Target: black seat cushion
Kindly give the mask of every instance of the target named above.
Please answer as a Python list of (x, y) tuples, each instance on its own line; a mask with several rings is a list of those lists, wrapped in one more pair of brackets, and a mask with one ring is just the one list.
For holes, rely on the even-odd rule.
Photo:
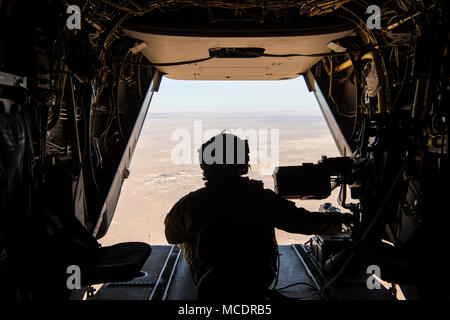
[(90, 285), (103, 283), (128, 281), (138, 276), (140, 271), (147, 260), (151, 252), (151, 248), (148, 244), (140, 242), (126, 242), (106, 247), (96, 248), (89, 251), (85, 262), (81, 268), (81, 273), (82, 285)]

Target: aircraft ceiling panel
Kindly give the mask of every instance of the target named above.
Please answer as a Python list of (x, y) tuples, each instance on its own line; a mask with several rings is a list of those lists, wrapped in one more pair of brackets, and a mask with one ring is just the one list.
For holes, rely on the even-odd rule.
[[(293, 36), (245, 37), (178, 36), (174, 35), (155, 34), (126, 30), (124, 31), (131, 37), (145, 42), (147, 46), (142, 53), (154, 64), (190, 61), (210, 57), (210, 49), (219, 48), (263, 48), (265, 54), (285, 55), (290, 54), (312, 54), (323, 53), (332, 51), (326, 46), (330, 42), (348, 36), (352, 30), (323, 34)], [(156, 66), (159, 71), (169, 78), (184, 80), (277, 80), (295, 78), (300, 74), (307, 72), (321, 57), (276, 57), (258, 56), (260, 57), (231, 58), (217, 57), (201, 62), (167, 66)]]

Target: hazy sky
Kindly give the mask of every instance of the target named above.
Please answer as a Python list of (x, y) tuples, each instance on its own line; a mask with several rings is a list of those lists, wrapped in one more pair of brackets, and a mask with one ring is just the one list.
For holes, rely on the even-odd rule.
[(174, 80), (167, 78), (163, 78), (161, 84), (159, 92), (155, 93), (150, 109), (150, 113), (204, 110), (219, 112), (231, 111), (236, 112), (250, 112), (253, 110), (272, 110), (277, 109), (281, 111), (294, 111), (298, 115), (322, 115), (315, 99), (314, 95), (307, 90), (303, 77), (301, 76), (295, 79), (272, 81), (200, 81)]

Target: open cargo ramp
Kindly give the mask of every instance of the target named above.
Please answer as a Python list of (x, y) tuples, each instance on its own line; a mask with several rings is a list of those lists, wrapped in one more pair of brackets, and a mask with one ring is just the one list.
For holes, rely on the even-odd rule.
[[(197, 290), (191, 276), (189, 268), (180, 249), (173, 245), (157, 245), (152, 247), (152, 253), (141, 271), (141, 276), (128, 282), (110, 283), (104, 284), (95, 295), (88, 299), (95, 300), (196, 300)], [(284, 287), (298, 282), (302, 282), (307, 284), (293, 286), (280, 291), (286, 298), (308, 300), (320, 300), (319, 288), (325, 283), (325, 279), (315, 264), (304, 245), (297, 244), (295, 245), (279, 245), (280, 259), (280, 273), (277, 288)], [(330, 288), (326, 295), (326, 299), (363, 300), (369, 299), (374, 300), (381, 300), (394, 299), (390, 292), (383, 287), (377, 290), (368, 290), (366, 283), (367, 275), (342, 282), (338, 286)]]

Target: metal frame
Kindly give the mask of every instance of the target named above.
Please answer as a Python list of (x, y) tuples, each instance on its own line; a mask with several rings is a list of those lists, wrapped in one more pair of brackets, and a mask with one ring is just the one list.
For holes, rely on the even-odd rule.
[[(158, 278), (150, 296), (148, 300), (166, 300), (169, 288), (171, 283), (182, 251), (176, 245), (172, 245), (164, 264), (159, 274)], [(170, 267), (171, 269), (170, 274), (166, 282), (162, 295), (160, 294), (160, 290), (161, 284), (164, 280), (164, 277)], [(173, 259), (174, 251), (177, 251), (175, 260), (171, 263), (170, 260)]]
[[(125, 179), (129, 174), (129, 168), (133, 154), (137, 144), (145, 119), (145, 118), (150, 106), (154, 92), (158, 91), (162, 76), (162, 74), (156, 70), (155, 70), (150, 87), (149, 88), (137, 118), (131, 134), (119, 165), (104, 203), (92, 235), (95, 237), (100, 238), (105, 234), (107, 230), (100, 230), (101, 227), (105, 218), (107, 219), (107, 226), (111, 222), (117, 205), (123, 183)], [(98, 231), (102, 231), (100, 235)]]
[(305, 74), (303, 76), (309, 91), (314, 93), (315, 96), (325, 120), (332, 136), (341, 156), (346, 156), (351, 155), (352, 151), (345, 137), (342, 132), (340, 127), (332, 111), (315, 78), (311, 71), (309, 71)]
[(319, 283), (306, 263), (299, 252), (298, 251), (294, 244), (290, 244), (292, 249), (295, 253), (300, 261), (303, 265), (308, 275), (311, 279), (318, 290), (321, 290), (321, 287)]

